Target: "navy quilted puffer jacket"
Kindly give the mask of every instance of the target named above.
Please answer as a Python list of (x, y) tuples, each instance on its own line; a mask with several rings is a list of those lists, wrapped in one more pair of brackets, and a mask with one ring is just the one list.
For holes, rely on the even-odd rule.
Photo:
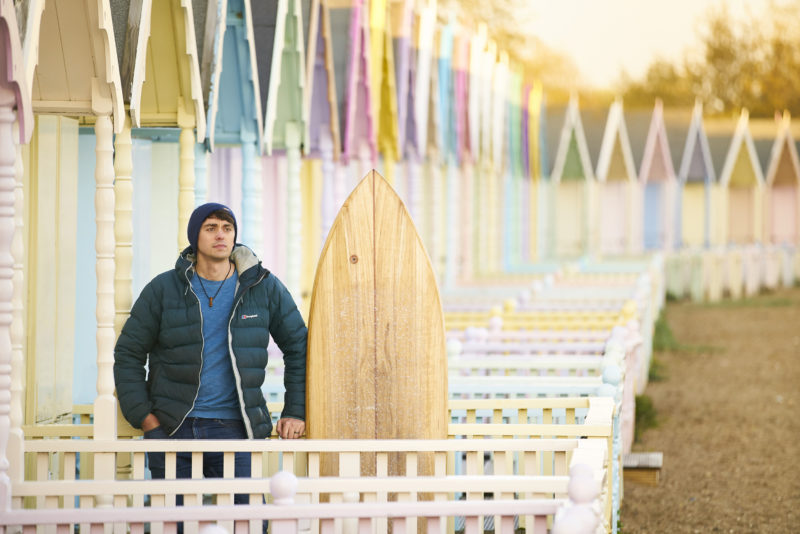
[[(200, 303), (189, 282), (194, 273), (192, 249), (187, 248), (180, 255), (174, 269), (158, 275), (143, 290), (133, 307), (116, 344), (114, 370), (117, 394), (122, 412), (131, 425), (138, 428), (149, 413), (155, 414), (166, 432), (173, 434), (191, 410), (199, 388), (203, 341)], [(270, 334), (284, 354), (285, 376), (285, 405), (282, 416), (304, 420), (307, 328), (286, 287), (264, 267), (249, 248), (237, 244), (231, 255), (239, 274), (233, 308), (228, 325), (228, 337), (242, 418), (250, 438), (268, 438), (272, 425), (261, 389), (268, 360), (267, 349)], [(145, 363), (150, 368), (146, 378)]]

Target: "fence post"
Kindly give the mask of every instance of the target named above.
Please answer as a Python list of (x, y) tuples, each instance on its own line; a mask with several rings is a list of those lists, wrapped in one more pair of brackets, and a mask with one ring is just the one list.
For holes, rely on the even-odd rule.
[(593, 506), (594, 501), (600, 493), (600, 488), (598, 483), (594, 478), (592, 470), (588, 465), (581, 463), (573, 466), (570, 470), (570, 478), (568, 486), (569, 503), (557, 512), (553, 525), (552, 534), (590, 534), (595, 533), (598, 525), (598, 515)]
[[(270, 492), (273, 498), (273, 503), (278, 506), (294, 504), (297, 487), (297, 479), (294, 474), (287, 471), (278, 471), (270, 480)], [(297, 523), (297, 519), (273, 519), (271, 522), (271, 530), (272, 534), (296, 534), (298, 529)]]

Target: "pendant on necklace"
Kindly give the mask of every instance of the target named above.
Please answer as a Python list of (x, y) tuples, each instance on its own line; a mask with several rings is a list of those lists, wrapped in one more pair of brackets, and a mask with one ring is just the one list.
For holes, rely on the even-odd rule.
[(214, 299), (213, 297), (209, 297), (209, 307), (213, 307), (213, 299)]

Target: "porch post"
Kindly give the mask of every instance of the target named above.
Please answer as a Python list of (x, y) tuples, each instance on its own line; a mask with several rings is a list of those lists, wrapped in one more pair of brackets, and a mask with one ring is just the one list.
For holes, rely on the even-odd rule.
[[(21, 428), (23, 422), (24, 372), (25, 367), (24, 346), (25, 337), (23, 296), (25, 291), (24, 276), (24, 264), (23, 209), (24, 203), (22, 147), (17, 143), (16, 148), (14, 201), (14, 217), (15, 229), (11, 247), (14, 260), (13, 273), (12, 322), (10, 331), (11, 341), (11, 357), (10, 422), (11, 426), (8, 450), (8, 456), (10, 464), (10, 476), (12, 483), (23, 480), (24, 450), (23, 446), (24, 438)], [(19, 125), (15, 123), (14, 139), (19, 140), (18, 129)]]
[[(100, 92), (100, 81), (94, 78), (92, 107), (96, 117), (95, 130), (96, 142), (95, 191), (96, 233), (95, 249), (96, 253), (97, 298), (96, 314), (97, 326), (97, 395), (94, 408), (94, 439), (116, 439), (117, 433), (116, 417), (117, 409), (114, 395), (113, 364), (115, 305), (114, 289), (115, 269), (114, 255), (115, 251), (114, 217), (115, 204), (113, 150), (113, 133), (111, 117), (112, 103), (110, 97)], [(113, 478), (113, 469), (109, 476)]]
[(203, 205), (206, 201), (208, 188), (208, 170), (209, 152), (207, 151), (203, 142), (199, 142), (195, 144), (195, 162), (194, 166), (195, 174), (195, 206)]
[(179, 173), (178, 218), (178, 246), (179, 252), (189, 245), (186, 229), (192, 212), (195, 206), (195, 136), (194, 132), (195, 122), (194, 116), (184, 110), (183, 99), (179, 99), (178, 108), (178, 124), (181, 129), (179, 139), (180, 162)]
[(13, 126), (16, 115), (13, 108), (16, 103), (14, 92), (0, 84), (0, 510), (11, 510), (11, 480), (9, 476), (9, 462), (7, 454), (11, 428), (11, 399), (12, 351), (10, 331), (12, 319), (13, 275), (14, 259), (11, 253), (14, 230), (14, 210), (15, 168), (16, 150), (13, 139)]
[(132, 153), (131, 126), (130, 117), (126, 114), (122, 131), (116, 136), (114, 166), (115, 175), (114, 190), (115, 207), (114, 213), (115, 261), (115, 287), (114, 291), (115, 309), (114, 331), (117, 338), (128, 316), (132, 303), (132, 266), (133, 256), (132, 252), (133, 224), (132, 220), (133, 200), (133, 193), (132, 174), (133, 170)]

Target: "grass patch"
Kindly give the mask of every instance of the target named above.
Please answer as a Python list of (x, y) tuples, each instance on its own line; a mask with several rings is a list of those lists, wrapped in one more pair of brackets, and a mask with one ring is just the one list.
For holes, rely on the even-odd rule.
[[(688, 345), (679, 342), (672, 331), (665, 316), (663, 311), (659, 316), (654, 325), (653, 342), (653, 351), (663, 351), (689, 353), (710, 353), (719, 352), (721, 348), (708, 345)], [(663, 365), (659, 365), (654, 356), (651, 366), (650, 372), (664, 378), (663, 373), (664, 369)], [(648, 376), (652, 379), (652, 375)], [(660, 378), (655, 378), (656, 381)]]
[(751, 307), (764, 307), (768, 308), (777, 307), (790, 307), (797, 303), (791, 299), (783, 297), (755, 297), (751, 298), (746, 298), (735, 300), (728, 299), (717, 302), (710, 302), (698, 304), (706, 308), (714, 308), (729, 309)]
[(648, 371), (648, 382), (660, 382), (666, 379), (668, 375), (666, 371), (666, 367), (661, 360), (660, 360), (653, 355), (651, 359), (650, 367)]
[(647, 429), (658, 427), (658, 421), (657, 412), (652, 400), (648, 395), (643, 394), (635, 396), (635, 415), (634, 442), (640, 442), (643, 434)]
[(681, 350), (681, 346), (675, 337), (667, 321), (664, 313), (662, 312), (659, 316), (654, 325), (653, 342), (653, 350), (658, 351), (677, 351)]

